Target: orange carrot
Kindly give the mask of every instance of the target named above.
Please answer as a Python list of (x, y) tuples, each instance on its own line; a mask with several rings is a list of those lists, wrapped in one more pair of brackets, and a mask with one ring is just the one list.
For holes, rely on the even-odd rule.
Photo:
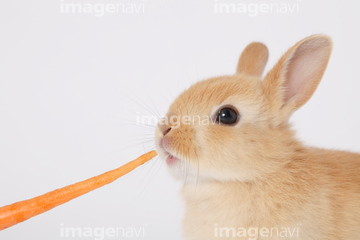
[(100, 175), (74, 184), (52, 191), (40, 196), (31, 199), (18, 202), (10, 205), (4, 206), (0, 208), (0, 231), (40, 214), (80, 196), (114, 181), (120, 177), (128, 173), (151, 159), (157, 155), (156, 151), (151, 151), (130, 162), (119, 168), (107, 172)]

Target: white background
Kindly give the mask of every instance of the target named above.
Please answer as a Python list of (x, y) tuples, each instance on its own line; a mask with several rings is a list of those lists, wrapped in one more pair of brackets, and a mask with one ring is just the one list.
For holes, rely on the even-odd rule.
[[(359, 17), (360, 1), (288, 1), (289, 4), (299, 3), (299, 13), (261, 13), (253, 17), (243, 13), (227, 14), (214, 14), (214, 0), (193, 1), (189, 0), (173, 1), (149, 0), (144, 1), (124, 0), (123, 3), (145, 3), (145, 12), (138, 14), (106, 14), (99, 18), (91, 14), (61, 14), (59, 0), (18, 0), (0, 2), (0, 206), (30, 198), (69, 184), (91, 177), (120, 166), (154, 147), (153, 140), (154, 128), (134, 125), (138, 114), (165, 114), (169, 104), (184, 89), (200, 79), (234, 72), (239, 55), (244, 47), (252, 41), (262, 41), (268, 45), (270, 52), (268, 71), (286, 49), (299, 40), (314, 33), (326, 33), (334, 39), (334, 50), (325, 76), (312, 100), (294, 115), (292, 119), (300, 139), (315, 146), (356, 151), (360, 152), (360, 93), (359, 61), (360, 50)], [(168, 174), (160, 159), (156, 159), (119, 180), (111, 184), (6, 230), (0, 232), (0, 239), (95, 239), (91, 238), (61, 238), (61, 227), (144, 227), (146, 236), (141, 239), (181, 239), (182, 204), (178, 194), (179, 185)], [(80, 3), (85, 1), (68, 0), (64, 2)], [(240, 3), (262, 3), (258, 1), (244, 1)], [(272, 0), (271, 3), (283, 3), (286, 1)], [(104, 0), (99, 3), (117, 3)]]

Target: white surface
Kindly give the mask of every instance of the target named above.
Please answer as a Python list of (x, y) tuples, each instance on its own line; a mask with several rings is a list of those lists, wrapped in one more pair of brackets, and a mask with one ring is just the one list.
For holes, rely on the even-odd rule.
[[(270, 48), (269, 70), (285, 50), (299, 40), (313, 33), (327, 33), (334, 39), (334, 51), (324, 79), (312, 100), (292, 118), (301, 139), (316, 146), (350, 150), (360, 152), (359, 68), (360, 62), (359, 1), (287, 1), (299, 4), (299, 13), (260, 13), (254, 17), (242, 13), (214, 14), (214, 1), (194, 1), (126, 0), (117, 2), (145, 4), (144, 13), (137, 14), (109, 13), (99, 17), (89, 14), (60, 14), (60, 1), (37, 0), (31, 1), (18, 0), (0, 2), (0, 206), (36, 196), (46, 192), (96, 175), (124, 164), (153, 147), (153, 128), (133, 124), (125, 125), (127, 119), (134, 122), (138, 113), (147, 114), (147, 107), (163, 115), (174, 97), (197, 80), (217, 75), (234, 73), (240, 52), (251, 41), (263, 41)], [(179, 184), (174, 182), (158, 159), (149, 163), (127, 176), (103, 188), (4, 231), (0, 232), (0, 239), (96, 239), (92, 237), (65, 238), (61, 236), (61, 227), (90, 227), (94, 228), (145, 227), (145, 236), (140, 239), (181, 239), (181, 228), (182, 206), (178, 194)], [(261, 1), (244, 1), (239, 3), (261, 3)], [(104, 0), (99, 3), (116, 3), (116, 1)], [(84, 1), (66, 0), (70, 3), (80, 3)], [(285, 3), (275, 0), (271, 3)], [(122, 239), (110, 237), (106, 239)]]

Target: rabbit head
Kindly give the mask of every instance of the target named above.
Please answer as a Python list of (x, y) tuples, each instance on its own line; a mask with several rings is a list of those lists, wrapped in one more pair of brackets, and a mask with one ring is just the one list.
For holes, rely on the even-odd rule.
[(314, 35), (300, 41), (288, 50), (273, 68), (262, 79), (262, 74), (268, 58), (268, 51), (266, 46), (261, 43), (254, 42), (247, 46), (241, 55), (235, 75), (216, 77), (198, 82), (182, 93), (171, 105), (164, 119), (159, 122), (156, 131), (156, 147), (160, 156), (165, 159), (170, 170), (177, 178), (193, 179), (197, 181), (250, 181), (277, 171), (289, 161), (300, 146), (291, 129), (288, 120), (292, 113), (308, 101), (315, 91), (326, 69), (332, 51), (332, 40), (326, 35)]

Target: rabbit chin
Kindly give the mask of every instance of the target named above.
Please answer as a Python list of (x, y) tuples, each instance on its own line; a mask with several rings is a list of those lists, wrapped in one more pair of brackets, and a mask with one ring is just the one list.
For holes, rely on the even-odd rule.
[(176, 180), (180, 180), (185, 184), (195, 184), (197, 185), (201, 183), (216, 182), (250, 182), (257, 178), (261, 178), (258, 172), (249, 170), (239, 171), (234, 172), (228, 171), (224, 174), (223, 170), (213, 170), (205, 171), (194, 164), (194, 162), (191, 164), (187, 161), (180, 159), (174, 157), (168, 154), (164, 159), (166, 162), (167, 168), (170, 173)]
[[(157, 151), (161, 159), (166, 163), (166, 167), (171, 175), (177, 180), (181, 181), (185, 184), (197, 184), (211, 182), (249, 182), (257, 178), (261, 178), (259, 172), (253, 169), (249, 169), (244, 166), (239, 170), (231, 168), (226, 169), (222, 168), (216, 168), (207, 166), (208, 168), (199, 162), (198, 163), (194, 160), (188, 159), (182, 159), (178, 157), (174, 156), (176, 154), (172, 152), (170, 153), (166, 150), (158, 146), (157, 147)], [(204, 159), (199, 159), (196, 161), (201, 161)]]
[(171, 176), (172, 176), (177, 180), (181, 181), (185, 184), (198, 184), (198, 183), (211, 180), (212, 178), (206, 174), (200, 172), (198, 168), (199, 167), (192, 166), (189, 162), (189, 160), (184, 160), (176, 157), (170, 154), (169, 153), (159, 149), (160, 150), (157, 150), (161, 159), (166, 162), (166, 166)]

